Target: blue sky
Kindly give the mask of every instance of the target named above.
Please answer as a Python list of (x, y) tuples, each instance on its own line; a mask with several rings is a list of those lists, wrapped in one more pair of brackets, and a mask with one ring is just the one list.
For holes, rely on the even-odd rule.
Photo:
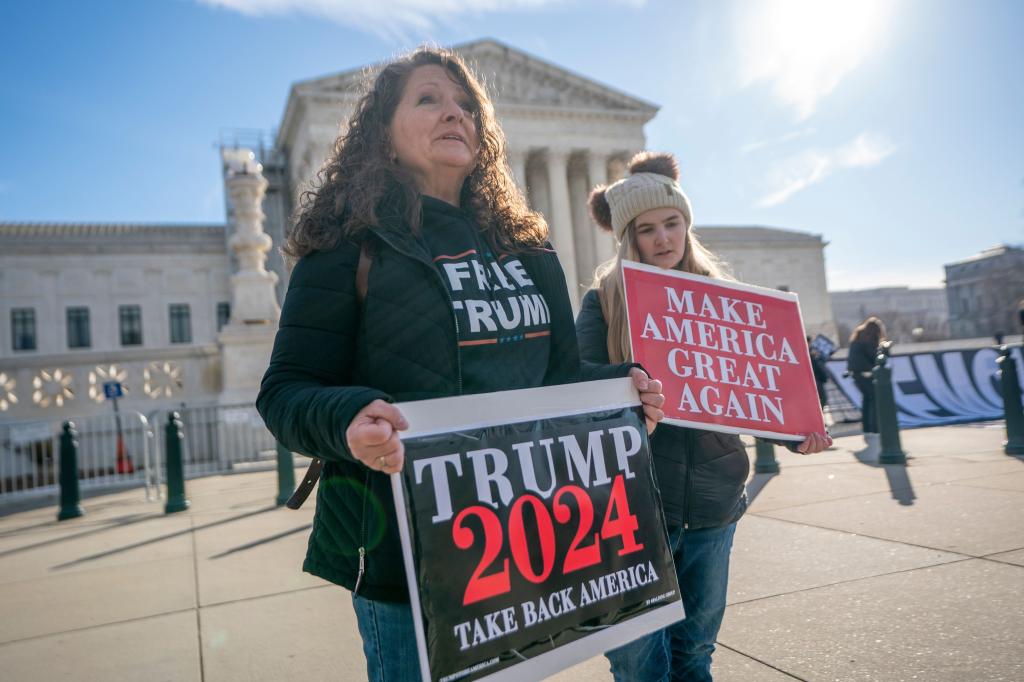
[(281, 119), (290, 83), (375, 62), (425, 41), (452, 44), (490, 37), (662, 106), (647, 128), (648, 146), (676, 153), (698, 225), (767, 225), (818, 233), (827, 240), (826, 263), (831, 290), (888, 285), (941, 286), (944, 265), (1000, 243), (1024, 243), (1024, 93), (1019, 68), (1024, 62), (1024, 3), (1007, 0), (782, 1), (580, 0), (270, 0), (7, 1), (0, 8), (0, 138), (6, 159), (0, 167), (0, 220), (91, 222), (224, 222), (223, 198), (216, 144), (222, 129), (272, 129)]

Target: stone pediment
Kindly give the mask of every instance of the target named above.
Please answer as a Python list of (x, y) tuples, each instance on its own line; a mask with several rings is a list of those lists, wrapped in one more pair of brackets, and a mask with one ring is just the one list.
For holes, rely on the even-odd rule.
[[(505, 105), (558, 109), (601, 111), (638, 114), (649, 120), (659, 110), (657, 106), (566, 70), (492, 39), (486, 39), (454, 47), (485, 82), (498, 107)], [(346, 98), (360, 95), (366, 69), (360, 68), (295, 84), (295, 92), (301, 94)]]

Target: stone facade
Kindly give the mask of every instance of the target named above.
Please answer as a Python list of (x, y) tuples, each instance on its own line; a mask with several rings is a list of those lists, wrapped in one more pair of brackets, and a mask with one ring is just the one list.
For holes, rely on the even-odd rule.
[(883, 320), (889, 338), (900, 343), (935, 341), (949, 338), (949, 318), (945, 288), (933, 288), (885, 287), (872, 289), (830, 292), (833, 313), (840, 335), (840, 345), (846, 346), (853, 329), (869, 316), (875, 316)]
[(950, 323), (950, 333), (955, 338), (991, 336), (997, 333), (1012, 334), (1021, 332), (1018, 308), (1024, 301), (1024, 248), (1018, 246), (1000, 245), (960, 261), (945, 265), (947, 295)]
[[(219, 305), (228, 305), (231, 300), (224, 225), (113, 225), (0, 223), (0, 373), (5, 393), (15, 395), (0, 412), (0, 420), (56, 418), (62, 415), (86, 415), (108, 410), (102, 395), (102, 381), (121, 377), (129, 390), (122, 407), (142, 412), (175, 407), (182, 402), (209, 400), (221, 391), (220, 352), (217, 343)], [(16, 351), (13, 326), (22, 311), (32, 311), (35, 347)], [(86, 339), (68, 333), (69, 309), (87, 310)], [(125, 329), (122, 310), (140, 315)], [(71, 348), (87, 339), (87, 345)]]

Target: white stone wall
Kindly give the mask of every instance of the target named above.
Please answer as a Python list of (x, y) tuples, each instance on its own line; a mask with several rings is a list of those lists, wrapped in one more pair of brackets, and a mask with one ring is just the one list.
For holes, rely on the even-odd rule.
[[(89, 397), (91, 386), (94, 394), (112, 365), (126, 373), (126, 383), (130, 392), (122, 406), (142, 411), (175, 406), (183, 402), (212, 402), (220, 392), (219, 353), (216, 345), (217, 303), (230, 301), (228, 264), (225, 254), (107, 254), (27, 255), (0, 255), (0, 373), (5, 374), (17, 401), (0, 410), (0, 421), (85, 415), (110, 410), (109, 403)], [(11, 308), (35, 309), (37, 349), (30, 351), (12, 351)], [(66, 307), (83, 306), (89, 309), (91, 348), (71, 349), (67, 347)], [(142, 316), (142, 346), (121, 347), (118, 309), (120, 305), (140, 305)], [(192, 343), (170, 344), (169, 304), (186, 302), (190, 306)], [(58, 406), (55, 401), (33, 400), (35, 378), (44, 383), (43, 395), (54, 388), (44, 377), (51, 376), (59, 369), (68, 389)], [(144, 377), (148, 368), (150, 377), (148, 394)], [(170, 395), (158, 386), (170, 387)]]

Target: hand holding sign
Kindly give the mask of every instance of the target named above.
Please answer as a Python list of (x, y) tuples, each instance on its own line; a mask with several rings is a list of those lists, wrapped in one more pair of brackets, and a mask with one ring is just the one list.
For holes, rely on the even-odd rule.
[(391, 474), (401, 470), (404, 462), (404, 446), (397, 433), (409, 427), (405, 418), (397, 407), (383, 400), (378, 399), (370, 403), (357, 413), (346, 431), (346, 441), (350, 450), (357, 459), (369, 468)]
[(665, 401), (665, 397), (662, 391), (662, 383), (649, 377), (642, 369), (634, 367), (630, 370), (629, 375), (633, 382), (634, 387), (638, 390), (644, 413), (648, 434), (652, 434), (658, 424), (665, 416), (661, 408)]

